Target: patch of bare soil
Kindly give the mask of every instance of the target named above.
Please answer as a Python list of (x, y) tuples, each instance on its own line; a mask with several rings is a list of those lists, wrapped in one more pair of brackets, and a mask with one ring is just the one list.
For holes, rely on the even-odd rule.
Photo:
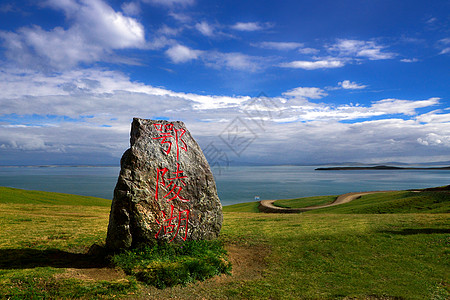
[(219, 290), (224, 286), (248, 280), (254, 280), (261, 277), (266, 266), (265, 259), (271, 251), (267, 246), (259, 245), (227, 245), (228, 257), (232, 264), (232, 275), (227, 275), (223, 274), (206, 280), (202, 282), (197, 282), (189, 284), (185, 286), (176, 286), (164, 289), (158, 289), (154, 287), (146, 286), (139, 292), (134, 295), (130, 295), (125, 299), (215, 299), (219, 298), (213, 292)]
[(62, 273), (55, 275), (55, 279), (76, 279), (88, 281), (116, 281), (126, 279), (126, 274), (122, 270), (118, 270), (111, 268), (104, 267), (102, 268), (67, 268), (64, 273)]
[(259, 245), (257, 246), (247, 246), (229, 245), (226, 249), (229, 255), (229, 259), (232, 264), (232, 276), (236, 279), (253, 279), (262, 275), (262, 271), (266, 268), (265, 258), (269, 253), (268, 247)]

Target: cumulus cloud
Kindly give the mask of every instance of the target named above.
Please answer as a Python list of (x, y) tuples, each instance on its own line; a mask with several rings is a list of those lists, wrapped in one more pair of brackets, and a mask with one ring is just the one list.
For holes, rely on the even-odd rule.
[(177, 45), (171, 47), (165, 52), (168, 57), (175, 63), (184, 63), (193, 60), (197, 59), (202, 52), (203, 51), (191, 49), (185, 46), (177, 44)]
[[(24, 150), (28, 151), (45, 150), (49, 150), (49, 145), (46, 145), (44, 139), (43, 139), (37, 135), (30, 134), (30, 128), (22, 127), (4, 127), (2, 133), (0, 133), (0, 149)], [(25, 133), (15, 137), (7, 133), (6, 128), (7, 130), (22, 129), (19, 131), (24, 131), (25, 128), (28, 130), (24, 132)]]
[(439, 110), (435, 110), (430, 112), (417, 116), (416, 120), (419, 122), (426, 123), (444, 123), (450, 124), (450, 114), (440, 113), (443, 111)]
[(344, 81), (338, 83), (339, 86), (344, 89), (363, 89), (367, 87), (367, 85), (361, 85), (355, 82), (352, 82), (348, 80), (344, 80)]
[(283, 50), (294, 50), (303, 47), (303, 45), (302, 43), (294, 42), (259, 42), (261, 43), (257, 43), (251, 44), (254, 46), (268, 49)]
[(343, 61), (337, 60), (317, 60), (315, 61), (295, 61), (282, 63), (278, 66), (286, 68), (292, 68), (309, 70), (322, 69), (343, 67), (345, 65)]
[(169, 16), (170, 16), (177, 21), (183, 23), (187, 23), (191, 22), (192, 18), (190, 15), (184, 13), (171, 11), (170, 13), (169, 11)]
[(450, 38), (444, 38), (439, 41), (439, 47), (442, 49), (439, 54), (449, 54), (450, 52)]
[(80, 63), (87, 63), (102, 60), (110, 54), (112, 50), (130, 48), (141, 48), (145, 46), (145, 36), (143, 26), (135, 19), (125, 16), (121, 12), (117, 12), (101, 0), (83, 1), (70, 0), (62, 1), (50, 0), (45, 3), (55, 9), (63, 11), (71, 24), (68, 29), (57, 27), (47, 31), (38, 26), (28, 27), (23, 27), (15, 32), (1, 32), (0, 37), (3, 39), (7, 57), (24, 65), (36, 65), (38, 61), (43, 65), (49, 65), (54, 68), (61, 69), (75, 66)]
[(250, 22), (238, 22), (231, 26), (232, 29), (239, 31), (258, 31), (263, 30), (274, 26), (270, 23)]
[(258, 57), (251, 56), (240, 53), (235, 52), (229, 53), (224, 53), (211, 51), (204, 55), (203, 59), (207, 65), (218, 69), (223, 68), (238, 70), (243, 71), (248, 71), (252, 72), (260, 70), (262, 67), (260, 62), (262, 59)]
[(121, 6), (122, 11), (126, 14), (132, 16), (136, 16), (140, 14), (141, 12), (141, 8), (139, 2), (124, 2)]
[(64, 10), (69, 20), (73, 20), (73, 26), (69, 29), (68, 34), (77, 35), (86, 42), (97, 44), (106, 48), (116, 49), (120, 49), (132, 47), (140, 47), (144, 46), (145, 40), (143, 25), (139, 23), (136, 19), (124, 16), (121, 12), (116, 12), (108, 5), (100, 0), (96, 0), (77, 2), (74, 0), (68, 0), (66, 1), (52, 1), (48, 2), (52, 7)]
[(315, 87), (298, 87), (283, 93), (283, 95), (291, 97), (299, 98), (304, 99), (320, 99), (328, 95), (325, 91), (319, 88)]
[(320, 50), (312, 48), (300, 48), (302, 49), (298, 49), (298, 51), (300, 54), (311, 55), (316, 54), (320, 52)]
[(194, 60), (200, 59), (206, 66), (218, 69), (228, 69), (252, 72), (260, 70), (262, 67), (261, 61), (262, 59), (258, 57), (246, 55), (238, 52), (224, 53), (216, 51), (211, 51), (195, 50), (182, 45), (176, 44), (168, 49), (165, 53), (174, 63), (185, 63)]
[(450, 147), (450, 135), (445, 135), (433, 133), (428, 133), (425, 137), (421, 137), (417, 139), (417, 142), (423, 145), (428, 146), (441, 146)]
[(336, 43), (328, 47), (328, 51), (342, 57), (359, 58), (363, 58), (371, 60), (377, 60), (390, 59), (395, 57), (395, 54), (390, 52), (384, 52), (385, 46), (379, 45), (373, 41), (367, 41), (344, 39), (338, 39)]
[(417, 61), (420, 61), (416, 58), (407, 58), (399, 60), (402, 62), (409, 63), (419, 62)]
[(195, 27), (199, 32), (206, 36), (210, 37), (214, 36), (214, 27), (206, 22), (204, 21), (201, 22), (196, 24)]
[(435, 97), (425, 100), (419, 100), (415, 101), (395, 99), (384, 99), (373, 103), (372, 107), (374, 110), (388, 114), (396, 114), (413, 115), (417, 114), (416, 109), (422, 108), (429, 107), (436, 105), (439, 103), (440, 98)]
[(141, 0), (145, 3), (149, 3), (157, 5), (166, 6), (167, 6), (171, 7), (176, 5), (185, 6), (194, 5), (196, 1), (194, 0)]
[[(32, 71), (4, 69), (0, 73), (0, 103), (2, 110), (0, 117), (0, 149), (3, 158), (12, 151), (27, 151), (45, 153), (52, 151), (86, 157), (95, 153), (119, 157), (128, 146), (131, 117), (155, 118), (164, 117), (174, 120), (183, 120), (201, 145), (205, 146), (212, 141), (220, 141), (218, 135), (222, 133), (234, 118), (238, 117), (260, 137), (243, 153), (241, 159), (250, 160), (260, 156), (275, 162), (313, 161), (318, 162), (354, 159), (362, 160), (366, 157), (381, 159), (412, 156), (444, 156), (450, 132), (448, 114), (436, 111), (420, 115), (418, 110), (439, 104), (439, 99), (411, 100), (387, 99), (375, 101), (369, 106), (344, 104), (335, 106), (324, 103), (312, 103), (309, 99), (320, 99), (328, 95), (325, 91), (316, 87), (298, 87), (287, 91), (279, 97), (266, 97), (264, 101), (246, 96), (201, 95), (193, 93), (182, 93), (133, 81), (122, 73), (95, 69), (66, 71), (50, 75)], [(279, 148), (281, 144), (291, 147), (287, 155), (279, 156)], [(285, 144), (286, 139), (292, 140), (292, 145), (302, 144), (300, 148)], [(399, 114), (401, 118), (393, 118), (392, 114)], [(380, 120), (370, 120), (375, 115)], [(223, 145), (222, 151), (227, 151), (227, 146)], [(261, 123), (265, 132), (261, 135)]]
[(164, 25), (160, 28), (159, 28), (157, 32), (162, 35), (165, 36), (175, 36), (179, 34), (179, 33), (183, 31), (183, 28), (181, 27), (177, 28), (173, 28), (166, 25)]
[[(381, 60), (394, 58), (396, 54), (383, 51), (386, 47), (378, 44), (374, 41), (365, 41), (345, 39), (338, 39), (337, 42), (324, 48), (332, 55), (327, 57), (314, 57), (314, 60), (297, 60), (289, 62), (285, 62), (278, 65), (281, 67), (288, 68), (294, 68), (308, 70), (335, 68), (339, 68), (349, 63), (365, 59), (372, 60)], [(316, 54), (320, 52), (318, 49), (310, 48), (299, 48), (297, 52), (307, 55)]]

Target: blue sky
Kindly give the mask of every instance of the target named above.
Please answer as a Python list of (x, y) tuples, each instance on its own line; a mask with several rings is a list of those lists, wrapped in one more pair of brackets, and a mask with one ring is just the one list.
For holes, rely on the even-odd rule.
[(357, 161), (366, 163), (450, 161), (450, 101), (449, 97), (450, 21), (450, 3), (446, 1), (234, 1), (166, 0), (109, 1), (100, 0), (50, 0), (46, 1), (0, 1), (0, 160), (0, 165), (33, 164), (115, 164), (128, 146), (130, 123), (133, 117), (182, 120), (210, 157), (210, 163), (219, 165), (218, 156), (234, 163), (257, 163), (302, 164)]

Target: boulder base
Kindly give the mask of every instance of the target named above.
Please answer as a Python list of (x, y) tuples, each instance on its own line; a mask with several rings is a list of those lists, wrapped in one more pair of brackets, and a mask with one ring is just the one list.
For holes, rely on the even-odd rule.
[(134, 118), (132, 125), (130, 142), (131, 146), (124, 154), (121, 160), (121, 169), (117, 184), (114, 191), (106, 242), (106, 246), (111, 250), (115, 250), (133, 247), (143, 243), (152, 244), (159, 240), (170, 242), (182, 242), (191, 240), (214, 239), (219, 235), (223, 220), (222, 207), (218, 197), (215, 182), (208, 163), (199, 146), (186, 128), (183, 122), (178, 121), (172, 122), (161, 120), (149, 120)]

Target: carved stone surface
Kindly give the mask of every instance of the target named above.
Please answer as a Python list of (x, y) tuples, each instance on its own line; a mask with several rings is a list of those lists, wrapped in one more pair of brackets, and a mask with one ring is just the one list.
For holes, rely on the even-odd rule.
[(134, 118), (132, 125), (130, 142), (131, 146), (123, 155), (121, 162), (121, 170), (115, 190), (110, 215), (106, 244), (109, 249), (114, 250), (129, 248), (144, 243), (153, 243), (157, 240), (163, 240), (169, 242), (181, 242), (190, 240), (213, 239), (219, 235), (223, 220), (222, 207), (218, 197), (214, 178), (202, 151), (185, 126), (183, 122), (178, 121), (172, 122), (160, 120), (149, 120)]

